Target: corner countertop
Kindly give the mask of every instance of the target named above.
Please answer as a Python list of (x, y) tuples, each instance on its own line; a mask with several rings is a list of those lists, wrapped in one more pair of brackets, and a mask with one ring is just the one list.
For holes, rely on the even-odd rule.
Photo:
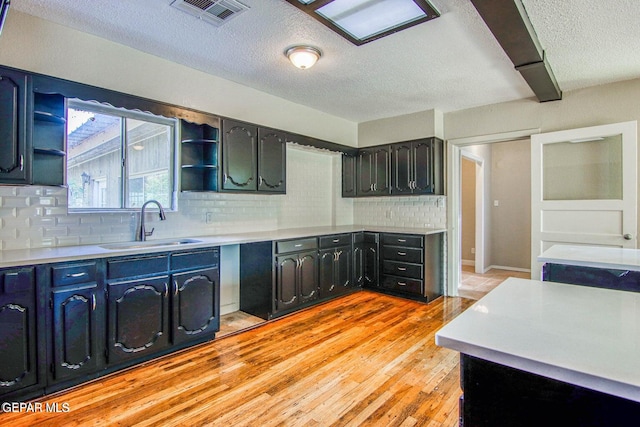
[(593, 246), (561, 245), (554, 245), (537, 257), (538, 262), (590, 267), (611, 269), (640, 271), (640, 250), (609, 247)]
[[(156, 239), (151, 238), (146, 242), (134, 242), (136, 247), (128, 248), (118, 248), (119, 243), (108, 243), (96, 245), (65, 246), (50, 248), (41, 248), (0, 251), (0, 268), (49, 263), (96, 258), (102, 258), (143, 253), (152, 253), (238, 244), (291, 239), (363, 231), (426, 235), (446, 232), (446, 229), (438, 228), (406, 228), (348, 225), (342, 226), (309, 227), (209, 236), (182, 236), (171, 239)], [(197, 240), (197, 242), (172, 246), (153, 246), (159, 242), (177, 240), (179, 239), (190, 239)]]
[(510, 278), (496, 288), (442, 328), (436, 334), (436, 344), (489, 361), (634, 401), (640, 403), (640, 297), (637, 293), (522, 279)]

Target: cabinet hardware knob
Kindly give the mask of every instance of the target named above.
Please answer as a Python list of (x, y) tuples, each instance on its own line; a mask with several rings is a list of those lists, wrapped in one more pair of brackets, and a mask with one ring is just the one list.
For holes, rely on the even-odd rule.
[(400, 256), (405, 256), (407, 255), (406, 252), (402, 252), (398, 251), (397, 254)]
[(632, 235), (628, 233), (626, 234), (624, 234), (623, 238), (626, 240), (632, 240)]
[(407, 283), (405, 282), (398, 282), (396, 283), (400, 286), (407, 286)]
[(226, 173), (224, 173), (223, 176), (223, 183), (226, 183), (228, 178)]
[(92, 311), (95, 311), (96, 309), (96, 296), (94, 293), (92, 296)]
[(174, 290), (174, 295), (177, 296), (179, 292), (179, 287), (177, 281), (174, 281), (175, 291)]
[(408, 268), (402, 267), (397, 267), (398, 271), (406, 271), (407, 269)]
[(301, 244), (295, 244), (294, 247), (300, 247), (303, 245)]
[(399, 237), (398, 242), (405, 243), (406, 241), (406, 239), (400, 239)]
[(20, 171), (23, 171), (24, 169), (24, 157), (21, 153), (19, 160), (19, 167)]
[(333, 241), (332, 239), (333, 243), (337, 243), (341, 240), (339, 239), (333, 239)]
[(164, 284), (164, 288), (165, 290), (164, 293), (166, 297), (168, 294), (168, 283), (166, 282)]

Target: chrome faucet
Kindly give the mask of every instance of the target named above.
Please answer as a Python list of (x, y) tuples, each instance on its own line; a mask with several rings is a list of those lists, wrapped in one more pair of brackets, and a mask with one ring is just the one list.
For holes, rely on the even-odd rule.
[(142, 206), (140, 216), (140, 223), (139, 232), (136, 239), (138, 241), (146, 241), (146, 237), (150, 236), (154, 233), (155, 228), (148, 232), (145, 229), (145, 209), (148, 204), (152, 203), (157, 205), (159, 209), (159, 214), (160, 220), (165, 220), (166, 218), (164, 210), (162, 206), (158, 201), (154, 200), (147, 200)]

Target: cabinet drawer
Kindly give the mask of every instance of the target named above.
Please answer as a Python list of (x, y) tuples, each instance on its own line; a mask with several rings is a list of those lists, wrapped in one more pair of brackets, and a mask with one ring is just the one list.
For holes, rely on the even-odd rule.
[(403, 262), (414, 263), (423, 263), (423, 253), (422, 249), (413, 248), (409, 248), (394, 246), (383, 246), (383, 259)]
[(86, 263), (70, 264), (52, 267), (51, 269), (52, 285), (54, 287), (84, 283), (95, 282), (97, 275), (97, 267), (96, 262), (88, 262)]
[(387, 275), (383, 275), (381, 282), (381, 286), (388, 289), (415, 294), (422, 295), (423, 291), (423, 284), (422, 280), (412, 279)]
[(365, 232), (363, 234), (363, 239), (365, 243), (378, 243), (379, 241), (379, 233)]
[(171, 254), (170, 263), (170, 267), (172, 271), (198, 268), (212, 266), (217, 266), (219, 263), (219, 252), (217, 248), (206, 250), (194, 251), (175, 253)]
[(384, 233), (382, 236), (382, 244), (387, 245), (410, 247), (419, 248), (423, 247), (423, 236), (417, 235), (393, 234), (388, 233)]
[(418, 279), (423, 279), (423, 265), (419, 264), (404, 263), (400, 262), (384, 260), (383, 263), (383, 273), (387, 274)]
[(319, 238), (319, 245), (320, 249), (340, 246), (351, 245), (351, 234), (340, 234), (336, 235), (324, 236)]
[(35, 287), (35, 280), (34, 269), (31, 267), (14, 270), (6, 270), (0, 271), (0, 295), (4, 293), (7, 294), (14, 294), (34, 291)]
[(111, 259), (107, 261), (107, 278), (112, 279), (125, 278), (149, 275), (165, 273), (168, 271), (168, 254), (144, 257), (117, 259)]
[(276, 252), (279, 253), (295, 252), (304, 250), (317, 249), (317, 238), (307, 238), (305, 239), (297, 239), (293, 240), (281, 241), (276, 242)]

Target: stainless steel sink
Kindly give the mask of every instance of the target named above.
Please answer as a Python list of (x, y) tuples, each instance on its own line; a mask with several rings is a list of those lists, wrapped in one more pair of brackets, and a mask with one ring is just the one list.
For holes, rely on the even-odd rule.
[(188, 244), (199, 243), (203, 241), (195, 239), (183, 238), (185, 239), (180, 239), (147, 241), (141, 242), (143, 241), (130, 242), (116, 243), (101, 245), (99, 247), (110, 250), (121, 250), (142, 248), (165, 247), (178, 246)]

